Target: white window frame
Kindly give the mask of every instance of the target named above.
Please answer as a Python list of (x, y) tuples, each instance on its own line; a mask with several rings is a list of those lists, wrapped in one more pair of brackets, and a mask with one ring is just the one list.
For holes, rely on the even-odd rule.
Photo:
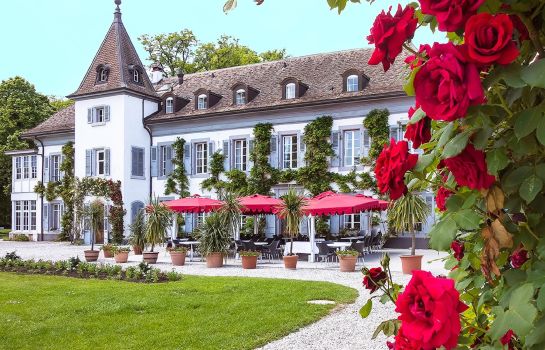
[(23, 156), (23, 179), (29, 179), (30, 177), (30, 160), (29, 156)]
[(56, 231), (60, 230), (61, 226), (62, 211), (62, 207), (61, 203), (52, 203), (50, 204), (51, 208), (50, 229), (52, 231)]
[[(106, 172), (105, 173), (106, 167), (106, 153), (105, 149), (96, 149), (96, 175), (99, 176), (105, 176)], [(100, 159), (100, 155), (102, 155), (102, 160)], [(100, 167), (102, 164), (102, 173)]]
[(344, 217), (344, 227), (345, 229), (356, 230), (361, 230), (361, 226), (362, 222), (361, 221), (361, 217), (359, 213), (355, 214), (345, 214)]
[(288, 99), (293, 99), (296, 97), (295, 94), (296, 88), (295, 83), (289, 83), (285, 85), (285, 98)]
[(23, 169), (22, 171), (23, 165), (23, 157), (19, 156), (17, 157), (15, 157), (15, 179), (17, 180), (21, 180), (23, 177)]
[(361, 152), (362, 142), (361, 137), (361, 133), (360, 129), (355, 129), (351, 130), (343, 130), (343, 166), (349, 167), (350, 166), (358, 166), (360, 163)]
[(359, 91), (359, 79), (358, 75), (356, 75), (352, 74), (354, 75), (349, 75), (346, 79), (346, 88), (347, 92), (355, 92)]
[(94, 123), (99, 123), (97, 124), (105, 123), (105, 107), (95, 107), (95, 118)]
[(235, 104), (238, 105), (242, 105), (246, 104), (246, 91), (243, 89), (238, 89), (235, 93)]
[(61, 155), (59, 154), (51, 154), (49, 158), (51, 163), (50, 168), (50, 181), (56, 182), (61, 180), (61, 172), (60, 168), (61, 164)]
[(22, 202), (24, 201), (15, 201), (14, 216), (14, 227), (15, 231), (22, 231)]
[(208, 158), (209, 154), (208, 146), (208, 142), (198, 142), (194, 143), (195, 151), (195, 174), (208, 174)]
[(282, 165), (283, 169), (298, 169), (298, 134), (291, 134), (289, 135), (282, 135)]
[(234, 139), (233, 142), (233, 168), (242, 171), (247, 171), (248, 167), (248, 143), (247, 139)]
[(30, 231), (35, 231), (37, 226), (37, 220), (36, 201), (34, 200), (30, 200)]
[(165, 102), (165, 111), (168, 115), (169, 114), (174, 112), (174, 101), (173, 97), (168, 97)]
[(140, 72), (136, 69), (134, 69), (133, 72), (133, 81), (137, 83), (141, 82), (140, 81)]
[(170, 145), (160, 145), (158, 150), (159, 156), (158, 168), (159, 172), (159, 177), (166, 177), (167, 175), (167, 161), (168, 163), (167, 156), (167, 149)]
[(100, 68), (99, 78), (99, 82), (106, 82), (107, 78), (107, 73), (106, 69), (102, 68), (101, 70)]
[(26, 232), (35, 231), (36, 229), (36, 200), (20, 200), (14, 202), (14, 231)]
[(32, 155), (31, 158), (31, 179), (36, 179), (37, 177), (37, 157), (36, 155)]
[(200, 110), (207, 109), (208, 107), (208, 98), (206, 94), (202, 94), (198, 96), (197, 105), (197, 109)]
[(207, 216), (207, 213), (201, 212), (202, 213), (197, 213), (196, 218), (196, 227), (197, 227), (204, 223), (205, 220)]
[[(132, 146), (131, 150), (131, 177), (134, 178), (144, 178), (145, 176), (145, 149), (141, 147), (138, 147)], [(132, 158), (134, 156), (134, 152), (135, 150), (139, 153), (141, 154), (141, 162), (137, 162), (137, 167), (135, 170), (133, 167), (134, 161)], [(135, 173), (139, 170), (140, 167), (141, 169), (141, 174), (139, 174)]]

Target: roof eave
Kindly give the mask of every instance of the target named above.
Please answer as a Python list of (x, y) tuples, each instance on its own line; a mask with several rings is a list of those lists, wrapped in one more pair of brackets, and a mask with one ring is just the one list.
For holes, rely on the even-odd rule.
[(32, 139), (36, 137), (45, 136), (49, 136), (65, 134), (74, 133), (76, 129), (72, 128), (68, 128), (64, 129), (60, 129), (40, 132), (41, 131), (34, 132), (30, 132), (32, 131), (22, 133), (20, 136), (23, 139)]

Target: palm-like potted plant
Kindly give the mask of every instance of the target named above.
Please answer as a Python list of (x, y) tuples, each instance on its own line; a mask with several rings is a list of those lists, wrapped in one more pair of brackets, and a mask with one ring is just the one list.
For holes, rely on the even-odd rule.
[(290, 247), (288, 255), (283, 257), (284, 264), (286, 269), (296, 269), (298, 257), (296, 254), (293, 254), (293, 240), (299, 233), (299, 228), (302, 217), (305, 215), (303, 209), (307, 202), (305, 198), (301, 196), (294, 190), (290, 189), (287, 194), (282, 197), (283, 203), (278, 207), (277, 213), (281, 218), (285, 220), (285, 236), (290, 237)]
[(154, 251), (155, 245), (162, 244), (164, 242), (168, 228), (172, 226), (173, 220), (171, 210), (160, 202), (157, 198), (154, 198), (146, 208), (147, 218), (145, 228), (145, 239), (146, 245), (151, 248), (149, 252), (143, 252), (143, 260), (148, 263), (153, 264), (157, 263), (158, 252)]
[(140, 210), (137, 214), (135, 218), (133, 223), (129, 226), (130, 230), (129, 243), (132, 247), (135, 255), (141, 255), (145, 247), (145, 237), (146, 227), (144, 211)]
[(128, 256), (130, 251), (130, 247), (126, 247), (114, 246), (112, 252), (113, 250), (114, 258), (116, 263), (126, 263), (128, 260)]
[(336, 254), (339, 260), (339, 265), (341, 273), (342, 272), (354, 272), (357, 260), (358, 255), (359, 257), (359, 252), (355, 250), (349, 249), (345, 250), (340, 250), (336, 251)]
[(112, 258), (114, 255), (115, 245), (110, 243), (105, 243), (101, 248), (102, 252), (103, 250), (104, 258)]
[(84, 211), (84, 215), (88, 218), (90, 226), (91, 232), (91, 249), (84, 251), (85, 258), (87, 262), (93, 262), (98, 260), (100, 250), (94, 250), (95, 234), (98, 230), (102, 229), (104, 212), (103, 205), (101, 201), (97, 199), (90, 203), (90, 204)]
[(422, 255), (415, 255), (416, 245), (416, 237), (415, 228), (417, 224), (425, 221), (429, 214), (429, 208), (422, 197), (412, 192), (408, 192), (403, 196), (395, 201), (392, 202), (388, 210), (388, 219), (389, 223), (396, 232), (401, 232), (408, 230), (411, 235), (411, 250), (410, 255), (402, 255), (401, 257), (403, 274), (411, 274), (413, 270), (420, 270), (421, 268)]
[(199, 242), (198, 248), (201, 254), (206, 257), (206, 266), (210, 268), (223, 267), (223, 257), (227, 254), (231, 241), (231, 236), (228, 227), (228, 221), (225, 214), (220, 212), (210, 214), (204, 221), (203, 224), (199, 226), (195, 232), (195, 235)]

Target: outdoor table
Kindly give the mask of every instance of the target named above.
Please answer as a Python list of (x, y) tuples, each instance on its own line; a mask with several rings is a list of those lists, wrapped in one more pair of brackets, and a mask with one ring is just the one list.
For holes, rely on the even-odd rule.
[(332, 243), (326, 245), (329, 247), (334, 248), (340, 248), (340, 250), (344, 250), (351, 245), (351, 243), (345, 242), (336, 242)]
[(362, 240), (366, 237), (364, 236), (358, 236), (354, 237), (344, 237), (340, 239), (343, 240), (348, 240), (352, 241), (357, 240)]
[(194, 251), (194, 245), (197, 245), (201, 243), (198, 241), (182, 241), (184, 242), (180, 242), (180, 244), (185, 245), (189, 245), (190, 247), (190, 257), (189, 261), (191, 262), (193, 261)]
[(269, 244), (266, 242), (254, 242), (254, 245), (259, 246), (264, 246)]

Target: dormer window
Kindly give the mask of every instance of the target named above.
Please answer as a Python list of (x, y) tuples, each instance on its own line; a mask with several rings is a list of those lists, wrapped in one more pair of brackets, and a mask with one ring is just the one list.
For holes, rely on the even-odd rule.
[(136, 69), (134, 69), (133, 74), (133, 78), (134, 82), (139, 83), (140, 81), (140, 74), (138, 70)]
[(358, 76), (353, 74), (354, 75), (349, 75), (346, 79), (346, 84), (347, 88), (346, 91), (349, 92), (355, 92), (359, 90), (359, 80)]
[(202, 94), (198, 96), (197, 105), (197, 109), (200, 110), (206, 109), (208, 106), (207, 100), (207, 96), (206, 94)]
[(242, 105), (246, 104), (246, 91), (243, 89), (238, 89), (235, 93), (235, 104), (238, 105)]
[(98, 84), (107, 82), (110, 69), (108, 65), (101, 64), (96, 67), (96, 83)]
[(139, 66), (133, 64), (129, 64), (131, 65), (128, 65), (128, 69), (129, 73), (132, 78), (132, 82), (136, 84), (143, 85), (144, 82), (143, 79), (144, 70)]
[(296, 95), (296, 87), (295, 83), (289, 83), (285, 85), (285, 98), (288, 99), (294, 99)]
[(174, 99), (171, 97), (170, 97), (166, 99), (165, 109), (166, 113), (173, 113), (174, 111)]
[(99, 75), (99, 82), (106, 82), (107, 80), (107, 73), (106, 69), (102, 68), (101, 70), (100, 68)]

